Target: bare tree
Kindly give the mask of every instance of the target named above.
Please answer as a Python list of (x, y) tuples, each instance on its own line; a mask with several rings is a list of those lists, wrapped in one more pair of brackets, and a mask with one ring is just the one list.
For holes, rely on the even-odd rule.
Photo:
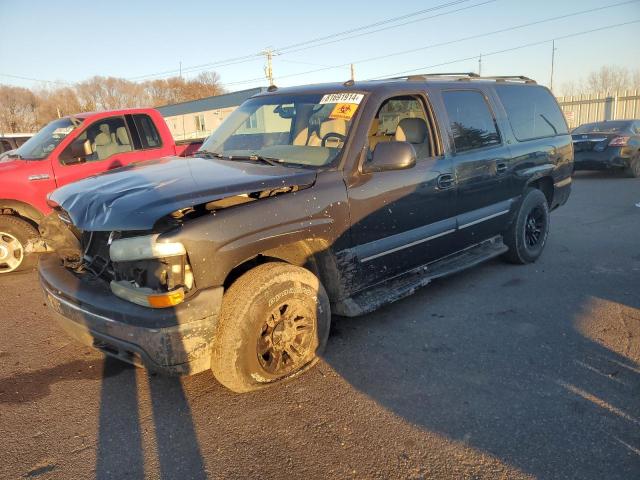
[(78, 83), (72, 87), (64, 87), (53, 89), (42, 89), (34, 91), (24, 88), (0, 85), (0, 130), (6, 132), (33, 131), (57, 117), (85, 111), (96, 111), (135, 107), (158, 106), (202, 98), (224, 93), (218, 74), (214, 72), (204, 72), (189, 81), (179, 77), (174, 77), (137, 83), (122, 78), (96, 76)]
[(611, 66), (603, 66), (598, 70), (590, 73), (587, 78), (586, 83), (587, 89), (593, 93), (608, 93), (625, 90), (630, 88), (631, 80), (629, 69), (623, 67)]
[(0, 86), (0, 131), (13, 133), (14, 132), (26, 132), (31, 131), (37, 128), (36, 103), (36, 96), (28, 89), (19, 87), (5, 86)]
[(626, 67), (612, 66), (602, 66), (600, 69), (592, 72), (583, 80), (572, 81), (564, 83), (562, 87), (562, 92), (564, 96), (586, 94), (610, 94), (618, 91), (622, 91), (634, 89), (640, 89), (640, 70), (632, 71)]

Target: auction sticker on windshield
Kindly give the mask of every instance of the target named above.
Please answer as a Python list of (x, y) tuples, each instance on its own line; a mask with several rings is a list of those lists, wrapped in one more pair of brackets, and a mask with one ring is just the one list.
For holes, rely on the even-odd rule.
[(339, 119), (350, 120), (356, 112), (358, 105), (349, 103), (337, 103), (328, 118), (335, 119)]
[(333, 94), (327, 94), (322, 97), (320, 104), (331, 104), (335, 103), (340, 104), (342, 103), (359, 105), (364, 97), (364, 94), (352, 93), (335, 93)]

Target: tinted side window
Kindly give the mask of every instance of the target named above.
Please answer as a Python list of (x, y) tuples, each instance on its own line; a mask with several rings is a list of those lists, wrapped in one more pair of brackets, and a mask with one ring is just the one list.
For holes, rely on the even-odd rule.
[(568, 133), (566, 122), (561, 111), (551, 93), (543, 87), (504, 85), (496, 85), (496, 91), (506, 111), (515, 136), (520, 141), (553, 136)]
[(478, 91), (462, 90), (458, 91), (443, 91), (443, 97), (455, 143), (455, 148), (458, 153), (501, 143), (500, 136), (497, 130), (495, 120), (482, 93)]
[(149, 116), (141, 114), (132, 116), (139, 136), (142, 143), (142, 148), (145, 149), (161, 147), (162, 143), (158, 131)]
[(2, 140), (1, 143), (0, 149), (0, 153), (6, 151), (12, 150), (12, 147), (9, 141), (7, 140)]

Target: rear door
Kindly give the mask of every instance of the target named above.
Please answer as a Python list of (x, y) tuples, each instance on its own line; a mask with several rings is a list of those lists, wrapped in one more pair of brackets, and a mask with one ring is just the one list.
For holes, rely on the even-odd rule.
[(56, 177), (56, 184), (60, 186), (97, 174), (128, 165), (135, 162), (156, 158), (163, 152), (161, 138), (151, 118), (145, 114), (129, 114), (122, 116), (115, 116), (98, 119), (86, 127), (76, 138), (89, 141), (92, 153), (80, 162), (73, 158), (70, 145), (57, 155), (52, 155), (52, 162)]
[(456, 247), (460, 249), (495, 235), (505, 228), (512, 201), (510, 197), (509, 180), (511, 168), (510, 160), (511, 154), (498, 127), (493, 108), (487, 95), (481, 89), (448, 89), (442, 92), (442, 98), (447, 118), (445, 123), (448, 127), (453, 153), (453, 167), (457, 185), (456, 216), (457, 220)]
[(359, 265), (360, 285), (369, 285), (440, 257), (449, 252), (450, 236), (455, 230), (455, 187), (450, 159), (443, 155), (433, 117), (423, 94), (417, 92), (414, 94), (390, 97), (381, 102), (373, 119), (367, 119), (369, 130), (368, 160), (379, 142), (408, 141), (412, 144), (417, 154), (416, 165), (411, 169), (359, 174), (357, 183), (349, 186), (348, 193), (352, 226), (351, 232)]

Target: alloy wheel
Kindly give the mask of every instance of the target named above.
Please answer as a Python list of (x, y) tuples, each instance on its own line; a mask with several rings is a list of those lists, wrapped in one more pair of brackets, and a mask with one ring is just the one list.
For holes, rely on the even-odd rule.
[(544, 219), (544, 211), (542, 207), (538, 206), (533, 209), (529, 213), (525, 222), (525, 236), (526, 246), (531, 249), (537, 247), (541, 241), (544, 233), (545, 224)]
[(263, 324), (257, 344), (257, 356), (261, 366), (268, 374), (280, 376), (290, 373), (304, 366), (310, 357), (315, 331), (315, 321), (313, 315), (302, 303), (292, 299), (288, 303), (282, 304), (273, 309)]

